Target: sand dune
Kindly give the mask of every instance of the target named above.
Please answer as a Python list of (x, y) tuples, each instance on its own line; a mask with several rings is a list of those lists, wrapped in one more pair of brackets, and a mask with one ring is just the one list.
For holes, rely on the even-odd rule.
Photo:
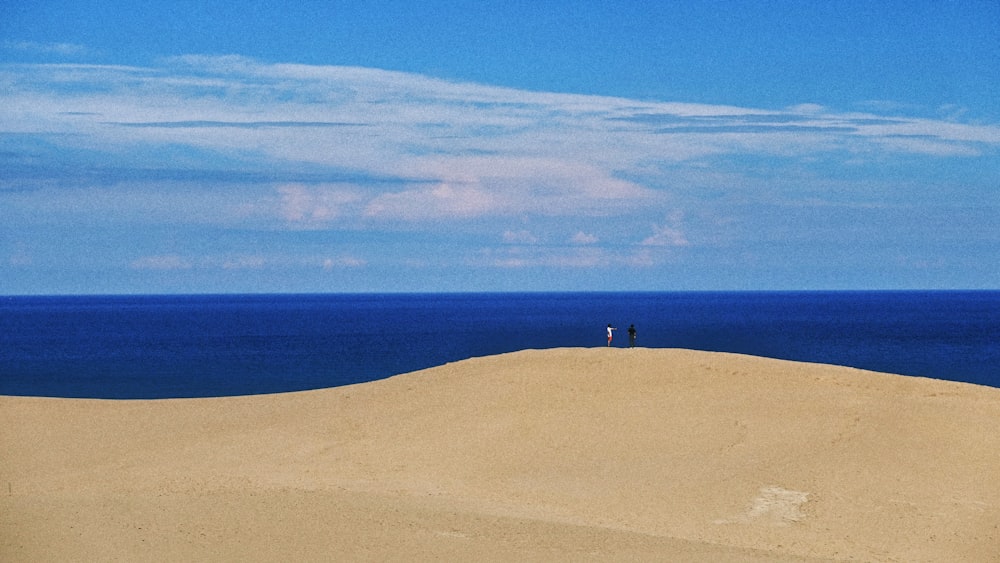
[(366, 384), (309, 392), (249, 397), (147, 401), (114, 401), (0, 397), (0, 561), (175, 560), (573, 560), (784, 561), (839, 560), (898, 561), (999, 561), (1000, 553), (1000, 389), (737, 355), (677, 350), (595, 348), (527, 351), (465, 361)]

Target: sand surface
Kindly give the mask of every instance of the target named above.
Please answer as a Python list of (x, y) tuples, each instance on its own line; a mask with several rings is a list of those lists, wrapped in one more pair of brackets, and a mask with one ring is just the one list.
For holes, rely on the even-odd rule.
[(320, 391), (248, 397), (146, 401), (117, 401), (0, 397), (0, 561), (328, 561), (332, 560), (689, 561), (1000, 561), (1000, 389), (737, 355), (676, 350), (594, 348), (527, 351), (460, 362), (375, 382)]

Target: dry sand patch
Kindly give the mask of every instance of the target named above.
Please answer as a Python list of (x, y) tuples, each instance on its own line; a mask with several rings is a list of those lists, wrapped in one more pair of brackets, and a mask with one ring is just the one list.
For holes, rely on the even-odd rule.
[(102, 401), (0, 397), (0, 484), (8, 488), (0, 500), (0, 559), (12, 561), (121, 559), (360, 560), (498, 559), (503, 560), (769, 560), (990, 561), (1000, 550), (999, 434), (1000, 390), (828, 366), (696, 351), (598, 348), (527, 351), (465, 361), (371, 383), (320, 391), (253, 397), (152, 401)]

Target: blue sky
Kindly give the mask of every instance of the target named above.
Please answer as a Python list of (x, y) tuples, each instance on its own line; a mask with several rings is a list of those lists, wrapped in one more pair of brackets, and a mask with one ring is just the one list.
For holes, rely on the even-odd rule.
[(1000, 32), (1000, 3), (973, 0), (962, 2), (457, 2), (0, 2), (0, 294), (427, 291), (888, 289), (1000, 288)]

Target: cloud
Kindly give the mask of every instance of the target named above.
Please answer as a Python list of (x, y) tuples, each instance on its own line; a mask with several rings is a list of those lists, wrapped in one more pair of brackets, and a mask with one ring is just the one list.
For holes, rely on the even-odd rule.
[(550, 268), (563, 269), (604, 269), (624, 266), (633, 267), (650, 267), (660, 262), (658, 258), (646, 248), (630, 248), (614, 250), (593, 246), (566, 247), (562, 246), (549, 247), (543, 246), (511, 247), (496, 249), (483, 249), (472, 261), (472, 265), (508, 269)]
[(415, 221), (431, 220), (444, 218), (461, 219), (500, 212), (504, 206), (499, 199), (478, 185), (455, 182), (442, 182), (435, 185), (381, 195), (373, 199), (367, 206), (364, 213), (366, 217)]
[[(960, 108), (942, 108), (942, 118), (916, 117), (906, 104), (870, 103), (845, 112), (806, 102), (780, 109), (656, 101), (518, 90), (369, 68), (265, 63), (242, 56), (184, 55), (146, 66), (67, 64), (0, 64), (0, 170), (0, 229), (27, 228), (46, 233), (55, 224), (66, 233), (82, 229), (150, 229), (148, 248), (178, 248), (161, 233), (207, 232), (262, 233), (278, 248), (271, 254), (233, 252), (229, 257), (196, 261), (171, 253), (135, 259), (131, 267), (146, 270), (279, 268), (325, 270), (363, 267), (367, 255), (400, 265), (446, 250), (452, 265), (466, 259), (497, 268), (592, 268), (657, 265), (678, 255), (677, 248), (701, 245), (717, 249), (764, 240), (810, 240), (812, 226), (801, 203), (822, 200), (835, 211), (931, 204), (973, 208), (995, 189), (1000, 124), (961, 121)], [(338, 232), (358, 246), (317, 250), (319, 239), (335, 239)], [(707, 217), (732, 217), (723, 228), (709, 228)], [(378, 245), (406, 247), (389, 259)], [(672, 211), (683, 207), (696, 222)]]
[(328, 257), (322, 259), (322, 268), (326, 271), (331, 271), (344, 268), (359, 268), (367, 265), (367, 261), (353, 256)]
[(64, 56), (63, 57), (88, 55), (92, 52), (88, 47), (79, 44), (58, 42), (10, 41), (5, 41), (2, 46), (7, 50), (35, 54)]
[[(332, 122), (282, 121), (255, 121), (233, 122), (200, 120), (202, 121), (177, 121), (155, 122), (109, 122), (109, 124), (125, 127), (160, 128), (201, 129), (208, 128), (231, 128), (248, 129), (271, 128), (301, 128), (352, 127), (363, 126), (364, 124), (354, 123)], [(75, 113), (79, 115), (89, 115), (86, 113)]]
[(279, 271), (289, 269), (296, 270), (320, 268), (325, 271), (360, 268), (367, 265), (367, 261), (356, 256), (346, 253), (338, 255), (302, 255), (280, 251), (272, 254), (250, 253), (242, 254), (238, 253), (218, 255), (205, 255), (194, 258), (186, 257), (176, 254), (151, 255), (138, 258), (132, 261), (130, 265), (133, 270), (161, 271), (165, 272), (198, 269), (204, 271), (220, 271), (262, 270), (266, 269)]
[(248, 256), (242, 256), (226, 259), (221, 266), (223, 270), (243, 270), (250, 269), (254, 270), (263, 268), (267, 265), (267, 261), (263, 256), (250, 255)]
[(654, 234), (644, 239), (641, 244), (647, 246), (686, 246), (689, 244), (684, 234), (677, 229), (666, 226), (653, 226)]
[(537, 243), (539, 239), (529, 231), (525, 230), (513, 231), (508, 230), (503, 233), (502, 239), (504, 243), (511, 244), (533, 244)]
[(680, 212), (674, 211), (667, 218), (665, 224), (656, 225), (652, 225), (653, 234), (645, 238), (640, 244), (644, 246), (673, 247), (684, 247), (690, 244), (680, 226), (683, 220), (683, 216)]
[(309, 229), (324, 228), (343, 216), (348, 208), (362, 198), (356, 190), (326, 186), (310, 186), (298, 184), (288, 184), (279, 186), (277, 190), (280, 195), (279, 215), (286, 224), (296, 228)]
[[(246, 57), (189, 55), (165, 60), (163, 66), (145, 68), (104, 65), (0, 65), (0, 77), (10, 86), (4, 96), (0, 117), (6, 131), (55, 135), (60, 145), (116, 153), (131, 147), (184, 147), (241, 161), (250, 157), (288, 167), (292, 164), (338, 168), (373, 177), (386, 176), (425, 181), (428, 185), (392, 191), (367, 211), (372, 215), (436, 218), (449, 210), (464, 216), (516, 209), (518, 197), (522, 210), (537, 202), (536, 210), (578, 212), (582, 198), (594, 203), (628, 186), (636, 197), (646, 187), (629, 182), (620, 174), (653, 163), (700, 164), (705, 158), (732, 155), (788, 156), (876, 150), (949, 156), (975, 155), (1000, 148), (1000, 126), (893, 116), (892, 120), (876, 113), (838, 113), (808, 102), (780, 111), (717, 105), (640, 101), (609, 97), (533, 92), (440, 80), (418, 75), (365, 68), (262, 63)], [(581, 197), (537, 198), (553, 190)], [(423, 201), (423, 209), (404, 213), (401, 207)], [(923, 136), (920, 143), (895, 141), (901, 136)], [(470, 197), (469, 205), (459, 205), (452, 197)], [(508, 197), (503, 192), (518, 184), (523, 186)], [(539, 190), (524, 188), (533, 182)]]
[(613, 255), (603, 249), (590, 247), (584, 248), (519, 247), (498, 251), (490, 250), (484, 251), (482, 256), (474, 262), (478, 265), (486, 265), (506, 269), (537, 268), (542, 267), (567, 268), (574, 269), (608, 267), (615, 261)]
[(826, 108), (821, 105), (813, 103), (801, 103), (788, 108), (788, 111), (794, 114), (818, 115), (826, 112)]
[(453, 218), (462, 219), (486, 216), (534, 215), (547, 216), (588, 215), (605, 215), (610, 211), (638, 207), (656, 197), (656, 193), (633, 182), (616, 178), (590, 163), (567, 161), (554, 158), (446, 155), (414, 162), (411, 172), (419, 176), (441, 179), (401, 191), (385, 193), (374, 198), (364, 210), (367, 217), (415, 221)]
[(570, 238), (570, 242), (574, 244), (587, 245), (598, 243), (599, 238), (591, 234), (584, 233), (583, 231), (579, 231)]
[(921, 154), (939, 157), (975, 157), (982, 154), (981, 149), (964, 143), (954, 142), (943, 142), (932, 137), (922, 136), (883, 136), (876, 141), (883, 150), (909, 154)]
[(135, 260), (131, 263), (132, 269), (141, 270), (156, 270), (160, 271), (179, 270), (187, 270), (192, 268), (193, 264), (186, 259), (179, 255), (172, 254), (166, 255), (155, 255), (142, 257)]
[(28, 249), (27, 245), (23, 243), (15, 243), (13, 252), (9, 254), (7, 262), (9, 266), (16, 268), (32, 266), (35, 262), (34, 257)]

